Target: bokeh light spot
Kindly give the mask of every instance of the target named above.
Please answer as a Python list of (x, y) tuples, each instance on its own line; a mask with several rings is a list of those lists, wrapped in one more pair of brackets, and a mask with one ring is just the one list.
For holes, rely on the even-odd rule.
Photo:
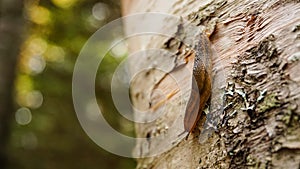
[(65, 57), (65, 53), (64, 49), (58, 46), (52, 45), (48, 45), (47, 51), (46, 51), (44, 56), (46, 60), (46, 61), (55, 62), (61, 63), (64, 62)]
[(23, 134), (20, 141), (21, 141), (21, 146), (25, 149), (35, 149), (37, 147), (38, 143), (38, 142), (37, 138), (35, 134), (31, 132)]
[(30, 91), (33, 89), (33, 83), (30, 77), (31, 76), (25, 75), (19, 75), (16, 80), (16, 88), (17, 92), (21, 92)]
[(106, 19), (107, 19), (110, 14), (110, 10), (108, 9), (108, 5), (107, 5), (104, 3), (103, 3), (99, 2), (101, 3), (97, 3), (93, 6), (92, 11), (92, 13), (95, 18), (96, 19), (100, 21), (102, 21)]
[(46, 65), (46, 62), (45, 61), (41, 56), (37, 55), (38, 56), (34, 56), (30, 58), (28, 62), (28, 66), (31, 71), (31, 73), (36, 74), (37, 74), (41, 73), (44, 69)]
[(55, 6), (56, 5), (58, 7), (66, 9), (71, 7), (78, 1), (76, 0), (51, 0)]
[(26, 95), (26, 106), (27, 106), (31, 108), (35, 108), (34, 109), (38, 108), (42, 105), (43, 101), (43, 96), (41, 92), (37, 90), (33, 90), (35, 91), (28, 92)]
[[(128, 51), (128, 45), (123, 41), (121, 42), (120, 42), (111, 49), (111, 55), (116, 58), (120, 58), (126, 56)], [(112, 43), (112, 44), (116, 43), (116, 41)]]
[(32, 119), (31, 111), (27, 108), (23, 107), (19, 109), (18, 109), (15, 114), (15, 119), (18, 124), (22, 125), (26, 125), (30, 123)]
[(28, 9), (29, 13), (29, 17), (31, 21), (35, 23), (40, 25), (44, 25), (48, 24), (51, 20), (51, 14), (49, 10), (48, 9), (41, 6), (32, 6)]
[(44, 39), (38, 38), (32, 38), (29, 42), (28, 47), (27, 47), (31, 54), (40, 55), (44, 53), (46, 51), (47, 47), (47, 43)]

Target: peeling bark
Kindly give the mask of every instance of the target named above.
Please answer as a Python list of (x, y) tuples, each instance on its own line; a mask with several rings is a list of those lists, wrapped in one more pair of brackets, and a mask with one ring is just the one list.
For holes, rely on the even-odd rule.
[[(198, 123), (198, 128), (187, 140), (183, 140), (170, 150), (156, 157), (138, 159), (138, 168), (268, 168), (300, 168), (300, 140), (299, 131), (300, 121), (299, 117), (300, 113), (300, 61), (300, 37), (300, 3), (296, 1), (265, 0), (261, 1), (226, 1), (222, 0), (198, 1), (177, 0), (169, 1), (158, 0), (148, 1), (133, 1), (129, 4), (123, 3), (126, 8), (123, 14), (130, 14), (149, 11), (162, 12), (183, 17), (204, 30), (208, 34), (217, 54), (213, 59), (213, 67), (214, 77), (213, 86), (217, 88), (224, 88), (224, 110), (221, 115), (213, 118), (220, 118), (217, 131), (202, 144), (198, 142), (199, 132), (203, 131), (203, 123), (209, 114), (203, 115)], [(180, 102), (175, 100), (170, 101), (173, 105), (164, 107), (168, 113), (166, 118), (161, 118), (150, 124), (143, 125), (137, 124), (137, 137), (149, 137), (149, 131), (160, 135), (165, 135), (160, 130), (168, 125), (177, 109), (186, 102)], [(151, 79), (159, 79), (164, 73), (154, 73), (150, 76), (141, 76), (138, 82), (132, 84), (132, 93), (139, 93), (140, 98), (133, 99), (134, 106), (147, 109), (149, 89), (154, 86), (155, 82), (150, 83)], [(131, 43), (131, 48), (138, 51), (144, 45), (163, 49), (163, 42), (171, 38), (151, 38), (151, 43), (144, 43), (142, 38), (136, 38), (141, 43)], [(185, 101), (188, 100), (189, 83), (191, 74), (183, 74), (179, 72), (185, 89), (181, 91)], [(167, 141), (163, 140), (154, 146), (145, 147), (140, 143), (136, 144), (138, 150), (153, 149), (163, 147)], [(163, 56), (157, 56), (152, 60), (139, 61), (145, 64), (150, 64), (157, 59), (162, 59)], [(135, 26), (125, 24), (127, 31)], [(221, 97), (215, 94), (211, 99), (215, 97)], [(145, 81), (150, 82), (144, 86)], [(171, 81), (166, 83), (172, 85)]]

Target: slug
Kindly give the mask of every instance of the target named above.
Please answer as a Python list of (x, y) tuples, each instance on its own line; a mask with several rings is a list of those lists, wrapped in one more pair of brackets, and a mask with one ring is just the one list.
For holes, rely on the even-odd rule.
[(191, 95), (189, 99), (185, 113), (184, 120), (184, 132), (188, 132), (186, 139), (196, 126), (197, 123), (205, 106), (205, 105), (209, 98), (211, 94), (212, 83), (211, 66), (212, 51), (209, 40), (209, 39), (201, 33), (199, 40), (196, 44), (194, 48), (195, 56), (193, 70), (193, 77), (192, 84)]

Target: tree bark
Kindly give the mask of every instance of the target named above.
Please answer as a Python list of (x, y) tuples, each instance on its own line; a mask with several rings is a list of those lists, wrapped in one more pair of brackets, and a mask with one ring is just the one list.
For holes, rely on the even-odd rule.
[(8, 158), (7, 160), (6, 152), (7, 142), (9, 138), (9, 128), (13, 114), (14, 109), (13, 98), (13, 94), (16, 64), (19, 53), (19, 48), (22, 40), (23, 34), (23, 2), (18, 0), (2, 0), (0, 3), (0, 41), (0, 168), (5, 168)]
[[(160, 12), (181, 17), (204, 29), (209, 35), (216, 54), (213, 58), (213, 88), (224, 90), (221, 94), (212, 95), (210, 104), (214, 104), (214, 99), (220, 97), (224, 99), (224, 110), (217, 117), (209, 113), (203, 114), (194, 131), (186, 140), (182, 140), (168, 151), (157, 156), (137, 159), (138, 163), (137, 168), (221, 168), (285, 168), (298, 169), (300, 165), (300, 123), (299, 119), (300, 111), (300, 61), (300, 3), (296, 0), (265, 0), (237, 1), (215, 0), (207, 1), (167, 0), (155, 0), (149, 1), (133, 0), (129, 1), (123, 0), (123, 15), (145, 12)], [(185, 101), (181, 102), (175, 99), (169, 99), (173, 104), (165, 106), (166, 117), (162, 117), (149, 124), (136, 124), (137, 136), (149, 138), (147, 143), (138, 142), (135, 152), (142, 156), (165, 146), (174, 140), (162, 140), (158, 143), (150, 141), (153, 135), (165, 135), (162, 129), (166, 130), (173, 120), (173, 115), (188, 99), (189, 83), (191, 74), (185, 74), (179, 71), (177, 76), (181, 77), (179, 83), (185, 87), (181, 92)], [(144, 110), (148, 108), (152, 98), (147, 97), (157, 83), (154, 79), (161, 79), (167, 73), (154, 71), (135, 79), (131, 86), (132, 101), (135, 107)], [(131, 51), (138, 51), (146, 47), (164, 48), (163, 43), (169, 41), (172, 37), (146, 38), (141, 36), (132, 38), (130, 45)], [(203, 123), (208, 115), (218, 118), (218, 129), (201, 145), (198, 140), (199, 133), (204, 130)], [(134, 66), (153, 64), (154, 60), (161, 61), (161, 56), (153, 56), (153, 59), (143, 60)], [(142, 23), (137, 22), (124, 23), (126, 33)], [(161, 90), (165, 90), (173, 91), (168, 86)], [(189, 63), (186, 67), (190, 69), (194, 65)], [(176, 85), (170, 80), (165, 83)], [(171, 29), (168, 24), (163, 29)], [(180, 94), (176, 93), (174, 97), (178, 98)], [(175, 33), (178, 26), (173, 26)], [(169, 64), (173, 64), (171, 59)]]

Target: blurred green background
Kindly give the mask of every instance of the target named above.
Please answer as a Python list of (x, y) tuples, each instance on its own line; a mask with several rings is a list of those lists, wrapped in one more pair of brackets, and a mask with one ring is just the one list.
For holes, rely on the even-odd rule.
[[(109, 168), (124, 169), (135, 168), (135, 161), (132, 159), (120, 157), (107, 152), (96, 145), (83, 131), (77, 119), (72, 102), (72, 72), (77, 57), (84, 44), (92, 34), (102, 26), (111, 21), (120, 17), (120, 2), (116, 0), (23, 0), (1, 0), (0, 7), (1, 12), (0, 25), (0, 126), (0, 169), (7, 169), (86, 169), (104, 169)], [(109, 52), (102, 62), (98, 72), (96, 88), (97, 98), (105, 112), (111, 114), (117, 114), (110, 95), (110, 82), (114, 69), (126, 56), (127, 48), (121, 45)], [(114, 128), (125, 134), (134, 135), (133, 125), (119, 116), (105, 115), (106, 118)], [(116, 38), (123, 35), (116, 33)]]

